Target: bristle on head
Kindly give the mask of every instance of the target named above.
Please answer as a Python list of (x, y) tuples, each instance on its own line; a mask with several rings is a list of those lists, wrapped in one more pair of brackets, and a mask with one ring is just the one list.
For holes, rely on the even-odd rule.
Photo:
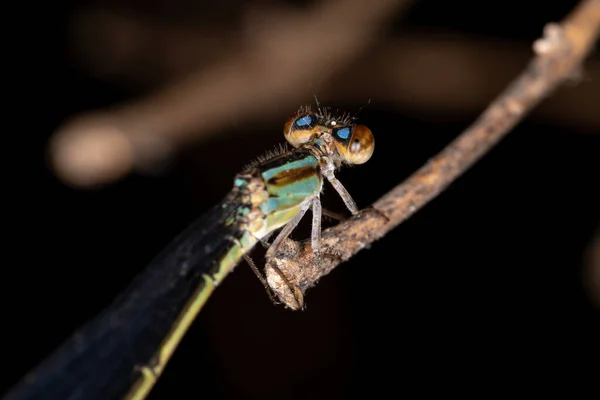
[[(353, 115), (345, 111), (343, 114), (335, 114), (332, 112), (330, 107), (319, 107), (317, 114), (321, 120), (323, 125), (327, 126), (334, 125), (350, 125), (356, 120), (356, 116)], [(336, 113), (340, 112), (336, 109)]]

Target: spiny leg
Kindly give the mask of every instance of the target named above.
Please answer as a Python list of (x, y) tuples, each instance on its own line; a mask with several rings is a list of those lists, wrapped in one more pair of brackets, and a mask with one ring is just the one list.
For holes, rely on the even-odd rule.
[(262, 248), (268, 249), (270, 245), (269, 246), (268, 240), (271, 236), (273, 233), (274, 232), (270, 232), (266, 234), (260, 238), (255, 235), (251, 232), (248, 233), (258, 242), (264, 247)]
[(344, 202), (346, 206), (353, 215), (358, 214), (358, 208), (356, 204), (349, 193), (338, 179), (334, 176), (333, 171), (324, 170), (323, 174), (336, 190)]
[(313, 218), (312, 223), (311, 242), (311, 246), (313, 251), (316, 256), (319, 254), (320, 245), (321, 223), (321, 215), (322, 211), (320, 199), (316, 196), (312, 201), (312, 208)]
[(321, 225), (322, 206), (319, 197), (315, 197), (312, 202), (313, 220), (311, 236), (311, 247), (314, 253), (315, 258), (315, 262), (319, 262), (322, 257), (327, 257), (336, 259), (340, 259), (339, 255), (320, 252)]
[(280, 304), (275, 298), (273, 295), (272, 290), (268, 284), (266, 280), (262, 275), (251, 258), (251, 257), (244, 253), (243, 257), (257, 277), (263, 285), (268, 295), (271, 302), (276, 305)]
[[(254, 262), (248, 254), (243, 254), (242, 256), (251, 268), (259, 280), (265, 288), (270, 299), (274, 304), (278, 304), (275, 299), (266, 280), (262, 275), (256, 266)], [(229, 236), (225, 237), (233, 243), (238, 245), (243, 250), (243, 245), (236, 237), (228, 235)]]
[[(263, 285), (268, 295), (271, 302), (275, 305), (282, 304), (275, 298), (275, 293), (265, 278), (261, 273), (252, 259), (248, 254), (244, 254), (243, 257), (259, 280)], [(287, 278), (280, 268), (275, 265), (271, 265), (271, 267), (281, 278), (292, 293), (299, 309), (304, 307), (303, 297), (300, 288), (292, 284)], [(267, 238), (271, 236), (272, 232), (263, 237), (260, 241), (264, 245)], [(239, 243), (235, 238), (231, 237), (231, 238)]]
[(273, 258), (275, 255), (277, 250), (281, 244), (290, 234), (295, 228), (298, 224), (312, 203), (312, 201), (310, 200), (303, 203), (298, 213), (286, 224), (272, 243), (267, 251), (265, 256), (267, 260)]
[(268, 239), (272, 236), (273, 232), (270, 232), (268, 233), (260, 239), (259, 240), (262, 246), (266, 249), (268, 249), (270, 245), (268, 241)]
[[(338, 179), (334, 175), (332, 171), (324, 171), (323, 174), (328, 180), (336, 190), (345, 203), (347, 207), (351, 212), (355, 216), (358, 212), (358, 208), (356, 204), (349, 193)], [(386, 214), (372, 206), (368, 207), (384, 218), (389, 223), (390, 219)], [(330, 211), (323, 210), (326, 215), (332, 216)], [(339, 221), (343, 220), (343, 218), (336, 217)]]

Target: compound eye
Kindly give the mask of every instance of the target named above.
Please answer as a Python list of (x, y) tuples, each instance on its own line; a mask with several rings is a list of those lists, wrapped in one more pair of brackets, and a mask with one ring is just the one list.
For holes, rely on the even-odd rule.
[(363, 125), (358, 125), (354, 126), (343, 126), (333, 129), (332, 132), (338, 152), (343, 159), (352, 164), (362, 164), (368, 161), (371, 157), (374, 151), (374, 138), (370, 129)]
[(319, 126), (319, 119), (316, 114), (303, 112), (305, 113), (295, 113), (284, 125), (284, 136), (289, 143), (296, 147), (312, 140), (322, 132), (323, 128)]

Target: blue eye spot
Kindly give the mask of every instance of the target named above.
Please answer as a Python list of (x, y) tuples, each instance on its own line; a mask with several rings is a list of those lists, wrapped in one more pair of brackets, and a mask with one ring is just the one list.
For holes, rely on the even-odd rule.
[(307, 127), (312, 125), (313, 121), (312, 115), (308, 115), (297, 119), (296, 121), (296, 125), (299, 127)]
[(336, 133), (339, 138), (344, 139), (348, 139), (349, 135), (350, 137), (350, 132), (351, 132), (349, 127), (345, 127), (340, 129), (336, 131)]

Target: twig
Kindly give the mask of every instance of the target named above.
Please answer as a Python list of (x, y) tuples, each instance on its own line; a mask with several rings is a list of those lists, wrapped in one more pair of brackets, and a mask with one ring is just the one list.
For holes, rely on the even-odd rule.
[(272, 266), (277, 266), (295, 287), (294, 293), (303, 293), (339, 264), (384, 235), (405, 220), (435, 197), (486, 153), (537, 104), (562, 82), (571, 78), (579, 72), (580, 64), (594, 43), (600, 26), (600, 0), (583, 0), (561, 24), (549, 23), (544, 30), (544, 37), (536, 41), (533, 46), (536, 56), (516, 80), (494, 101), (472, 125), (440, 153), (404, 182), (396, 187), (373, 204), (374, 209), (366, 209), (357, 216), (323, 232), (320, 253), (335, 255), (315, 260), (309, 240), (298, 243), (288, 240), (274, 259), (268, 260), (266, 268), (267, 281), (282, 302), (292, 309), (303, 308), (302, 296), (294, 295)]

